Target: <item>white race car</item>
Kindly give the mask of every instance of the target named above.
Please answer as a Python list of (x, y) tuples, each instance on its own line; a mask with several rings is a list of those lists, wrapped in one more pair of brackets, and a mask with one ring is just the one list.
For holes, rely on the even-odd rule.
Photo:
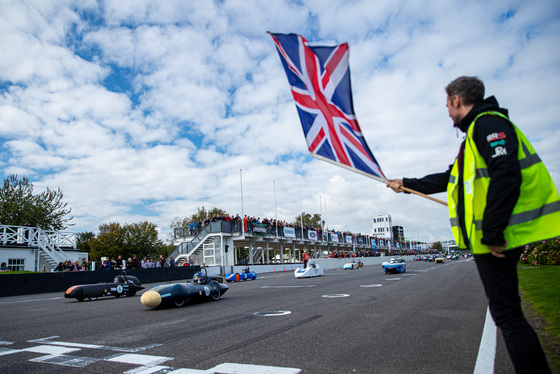
[(353, 261), (345, 264), (343, 265), (343, 269), (346, 270), (352, 270), (357, 269), (363, 266), (363, 264), (360, 260), (357, 262)]
[(314, 277), (323, 275), (323, 269), (318, 265), (313, 262), (313, 263), (309, 264), (307, 268), (297, 268), (295, 271), (295, 277), (298, 278)]

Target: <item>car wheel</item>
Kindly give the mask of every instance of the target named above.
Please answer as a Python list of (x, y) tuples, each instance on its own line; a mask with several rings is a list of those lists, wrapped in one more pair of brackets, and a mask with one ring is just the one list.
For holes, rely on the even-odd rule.
[(136, 292), (134, 291), (132, 292), (130, 292), (126, 293), (127, 298), (128, 297), (135, 296)]
[(221, 298), (221, 294), (219, 291), (212, 294), (212, 299), (216, 301), (217, 301)]
[(77, 297), (76, 299), (80, 302), (82, 302), (84, 299), (84, 297)]
[(175, 301), (174, 300), (174, 305), (178, 307), (182, 307), (185, 303), (185, 299), (180, 299)]

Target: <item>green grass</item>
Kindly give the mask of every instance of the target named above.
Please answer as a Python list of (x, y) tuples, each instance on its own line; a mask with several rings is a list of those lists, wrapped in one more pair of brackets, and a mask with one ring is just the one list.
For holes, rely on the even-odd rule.
[(547, 353), (550, 365), (555, 372), (560, 373), (560, 266), (551, 265), (545, 266), (540, 266), (518, 265), (519, 284), (525, 311), (528, 317), (537, 331), (543, 347)]

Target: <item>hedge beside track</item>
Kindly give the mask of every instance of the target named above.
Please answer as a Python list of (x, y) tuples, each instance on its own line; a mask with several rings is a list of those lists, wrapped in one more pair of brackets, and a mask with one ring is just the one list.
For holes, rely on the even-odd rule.
[[(106, 283), (113, 282), (114, 278), (122, 273), (122, 270), (99, 270), (97, 271), (59, 272), (43, 273), (15, 274), (2, 274), (0, 277), (0, 297), (34, 294), (56, 292), (65, 292), (70, 286), (85, 284)], [(185, 279), (192, 279), (194, 273), (200, 270), (200, 266), (184, 266), (182, 267), (170, 267), (147, 269), (132, 269), (126, 270), (126, 274), (134, 276), (138, 278), (142, 284), (161, 282)]]

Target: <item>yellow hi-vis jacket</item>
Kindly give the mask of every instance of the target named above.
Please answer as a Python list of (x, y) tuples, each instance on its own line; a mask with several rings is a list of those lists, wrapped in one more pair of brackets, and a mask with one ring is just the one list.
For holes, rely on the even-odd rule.
[[(560, 199), (556, 188), (546, 168), (523, 133), (512, 123), (518, 139), (518, 159), (521, 167), (522, 181), (520, 189), (520, 194), (504, 233), (505, 240), (509, 242), (505, 250), (560, 236)], [(487, 195), (490, 182), (490, 178), (486, 163), (476, 147), (473, 137), (473, 132), (477, 119), (484, 115), (492, 115), (499, 116), (511, 122), (506, 116), (498, 112), (489, 111), (479, 114), (470, 125), (466, 137), (463, 155), (463, 179), (464, 213), (462, 220), (466, 228), (470, 249), (473, 254), (491, 253), (488, 247), (480, 242), (483, 236), (482, 223), (487, 202)], [(459, 157), (453, 165), (447, 187), (449, 213), (453, 234), (459, 249), (467, 249), (467, 245), (460, 227), (457, 215), (457, 208), (459, 189)]]

